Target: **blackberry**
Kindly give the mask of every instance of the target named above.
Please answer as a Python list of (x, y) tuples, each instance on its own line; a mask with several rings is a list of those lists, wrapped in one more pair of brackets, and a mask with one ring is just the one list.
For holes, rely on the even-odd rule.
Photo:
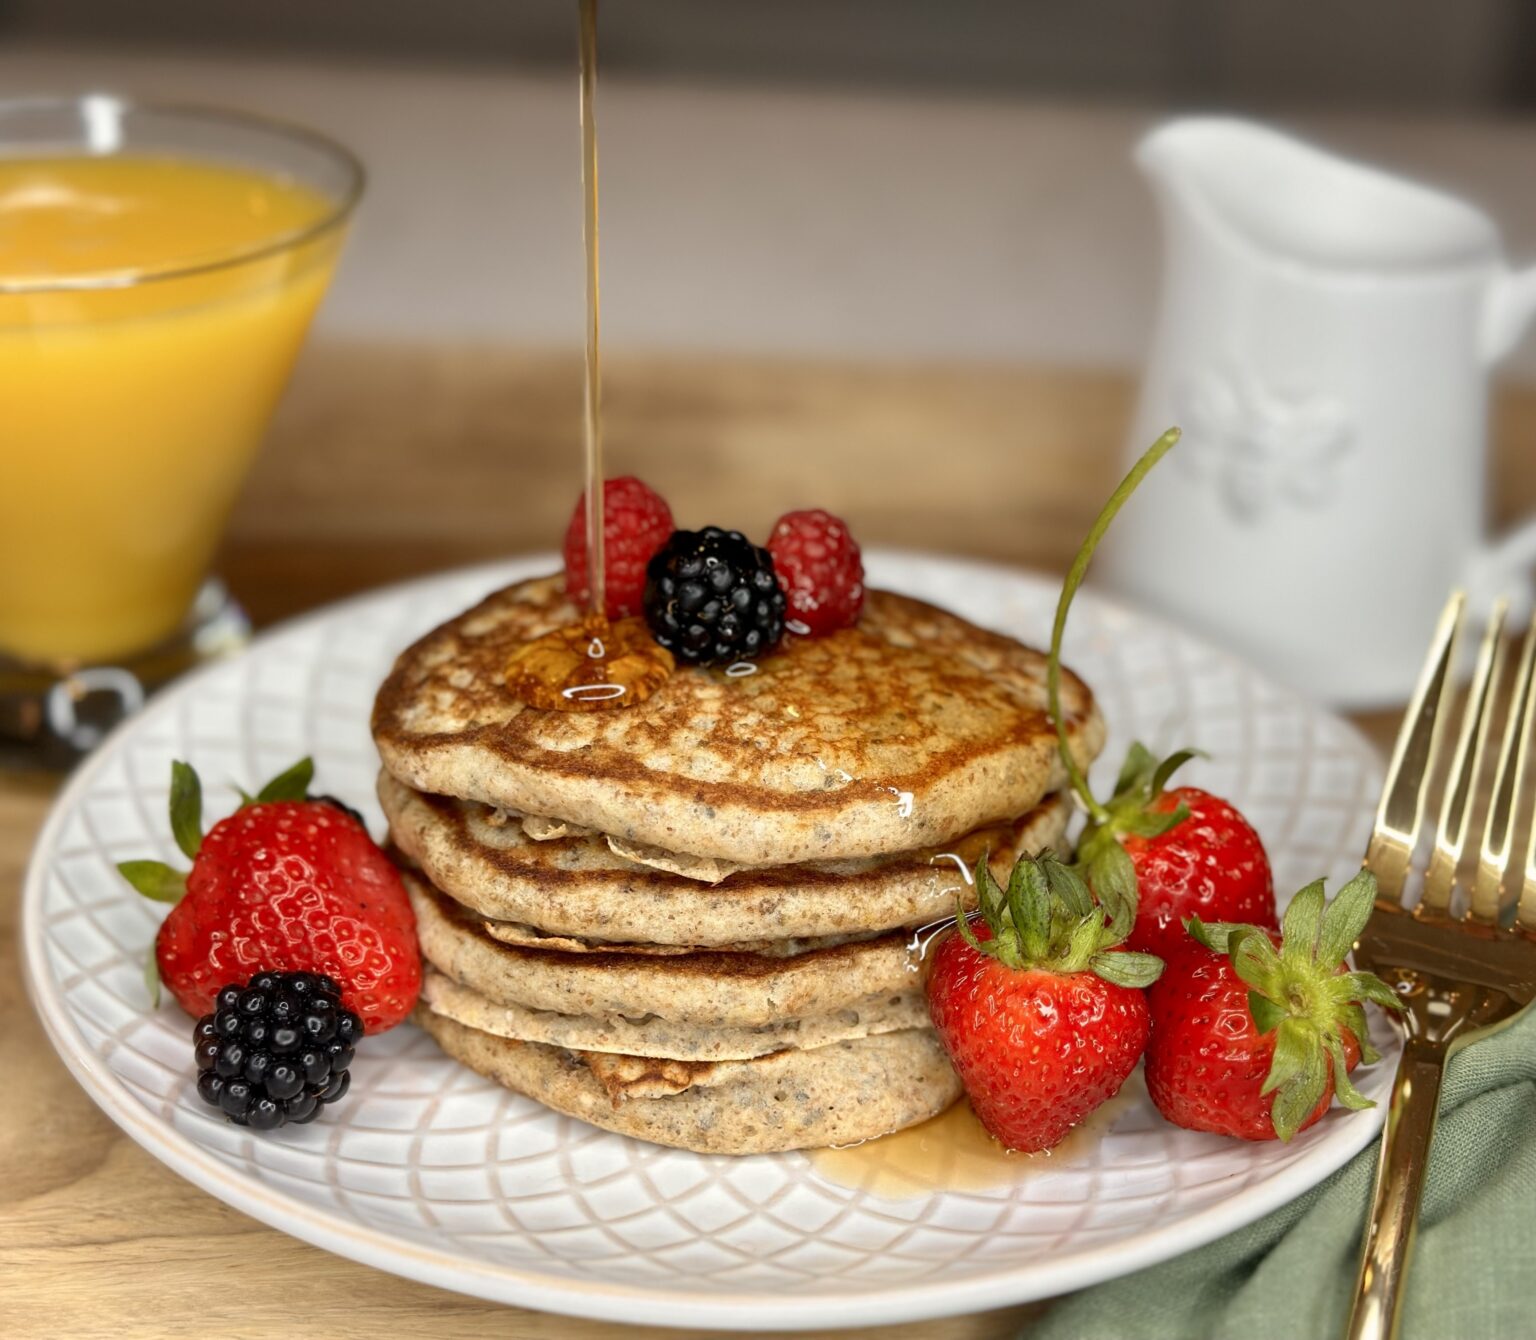
[(367, 832), (367, 824), (360, 812), (337, 797), (327, 794), (316, 795), (310, 794), (305, 797), (309, 802), (326, 804), (348, 816)]
[(647, 622), (658, 643), (684, 662), (702, 664), (749, 659), (768, 652), (782, 639), (786, 602), (769, 552), (750, 543), (741, 533), (708, 526), (701, 531), (676, 531), (649, 562), (643, 602)]
[(343, 1098), (350, 1085), (349, 1067), (364, 1029), (358, 1016), (340, 1005), (340, 988), (331, 977), (303, 972), (263, 972), (243, 984), (226, 985), (216, 996), (214, 1012), (198, 1020), (193, 1033), (198, 1092), (205, 1102), (220, 1109), (232, 1123), (268, 1131), (288, 1123), (303, 1124), (314, 1119), (322, 1107)]

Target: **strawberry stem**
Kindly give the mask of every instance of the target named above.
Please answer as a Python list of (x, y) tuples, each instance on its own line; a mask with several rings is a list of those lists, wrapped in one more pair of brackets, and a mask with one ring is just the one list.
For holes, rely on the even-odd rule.
[(1057, 734), (1059, 751), (1071, 786), (1083, 802), (1095, 823), (1107, 823), (1110, 817), (1108, 810), (1093, 797), (1086, 779), (1072, 754), (1060, 706), (1060, 650), (1070, 605), (1083, 580), (1096, 548), (1120, 509), (1135, 491), (1145, 476), (1179, 440), (1182, 431), (1174, 426), (1157, 439), (1138, 460), (1111, 495), (1090, 529), (1066, 575), (1056, 609), (1049, 652), (1047, 682), (1049, 710)]

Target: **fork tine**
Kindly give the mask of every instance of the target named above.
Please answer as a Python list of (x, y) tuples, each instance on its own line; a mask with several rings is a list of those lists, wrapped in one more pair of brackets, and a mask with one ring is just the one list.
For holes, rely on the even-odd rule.
[(1536, 617), (1532, 621), (1523, 643), (1487, 816), (1469, 912), (1474, 920), (1493, 925), (1500, 919), (1501, 893), (1511, 872), (1511, 860), (1518, 808), (1517, 801), (1524, 791), (1536, 708), (1536, 693), (1532, 673), (1536, 655)]
[(1442, 611), (1426, 661), (1395, 745), (1367, 853), (1365, 864), (1377, 878), (1379, 896), (1400, 903), (1406, 878), (1421, 833), (1426, 792), (1443, 736), (1448, 713), (1439, 710), (1451, 678), (1466, 599), (1464, 592), (1454, 592)]
[(1500, 600), (1494, 604), (1478, 653), (1438, 821), (1434, 848), (1426, 875), (1420, 911), (1447, 916), (1473, 815), (1477, 778), (1481, 776), (1492, 715), (1490, 707), (1498, 698), (1498, 688), (1503, 678), (1505, 656), (1502, 636), (1507, 614), (1507, 602)]
[[(1527, 808), (1530, 827), (1522, 888), (1517, 908), (1516, 925), (1530, 934), (1536, 934), (1536, 801)], [(1536, 687), (1532, 687), (1532, 693), (1536, 696)]]

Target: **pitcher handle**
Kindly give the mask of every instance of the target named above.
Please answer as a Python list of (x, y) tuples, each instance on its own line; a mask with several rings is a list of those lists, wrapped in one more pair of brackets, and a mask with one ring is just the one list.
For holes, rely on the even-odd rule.
[[(1519, 524), (1504, 536), (1482, 547), (1473, 557), (1465, 580), (1474, 604), (1485, 608), (1500, 595), (1510, 596), (1516, 607), (1529, 607), (1536, 595), (1536, 516)], [(1491, 280), (1485, 302), (1481, 334), (1481, 355), (1488, 365), (1500, 360), (1513, 349), (1536, 314), (1536, 265), (1520, 270), (1504, 270)]]
[(1482, 357), (1485, 363), (1491, 364), (1503, 358), (1515, 347), (1536, 312), (1536, 265), (1518, 271), (1505, 269), (1491, 280), (1485, 301), (1480, 337)]
[(1472, 607), (1486, 613), (1497, 598), (1504, 597), (1511, 601), (1511, 610), (1516, 619), (1525, 617), (1536, 601), (1536, 517), (1531, 517), (1498, 539), (1474, 552), (1465, 580)]

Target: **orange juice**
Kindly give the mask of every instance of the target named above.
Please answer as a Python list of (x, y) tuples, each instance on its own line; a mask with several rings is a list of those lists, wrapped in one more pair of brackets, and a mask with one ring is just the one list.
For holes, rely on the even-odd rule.
[(147, 648), (178, 629), (209, 567), (219, 534), (334, 267), (343, 229), (319, 226), (336, 215), (334, 202), (308, 187), (262, 172), (184, 158), (126, 154), (0, 159), (0, 653), (42, 664), (101, 661)]

